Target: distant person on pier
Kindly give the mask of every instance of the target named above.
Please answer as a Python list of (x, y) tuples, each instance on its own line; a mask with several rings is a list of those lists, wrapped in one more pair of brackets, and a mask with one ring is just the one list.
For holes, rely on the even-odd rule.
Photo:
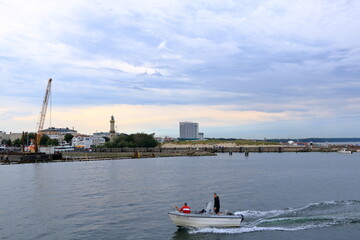
[(176, 209), (176, 210), (180, 212), (187, 213), (191, 213), (191, 210), (189, 206), (187, 206), (187, 203), (184, 203), (184, 206), (179, 209), (178, 208), (177, 206)]
[(215, 213), (218, 214), (219, 214), (220, 210), (220, 200), (216, 193), (212, 194), (214, 195), (214, 208), (213, 208)]

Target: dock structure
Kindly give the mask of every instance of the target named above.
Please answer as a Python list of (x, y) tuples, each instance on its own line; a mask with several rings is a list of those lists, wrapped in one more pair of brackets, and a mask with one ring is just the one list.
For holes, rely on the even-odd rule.
[(5, 152), (0, 154), (0, 163), (3, 164), (10, 164), (19, 163), (17, 164), (26, 163), (31, 163), (46, 162), (50, 162), (54, 160), (57, 160), (62, 158), (61, 154), (50, 154), (40, 153), (20, 152)]

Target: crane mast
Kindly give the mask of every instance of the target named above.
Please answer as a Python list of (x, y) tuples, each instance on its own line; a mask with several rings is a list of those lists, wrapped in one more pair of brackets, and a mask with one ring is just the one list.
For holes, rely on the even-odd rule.
[(45, 96), (43, 101), (42, 108), (40, 115), (40, 118), (38, 124), (37, 132), (35, 142), (36, 140), (35, 147), (35, 152), (38, 152), (39, 148), (40, 140), (42, 135), (41, 130), (43, 130), (43, 128), (45, 120), (47, 108), (49, 100), (51, 89), (51, 84), (52, 80), (51, 77), (48, 81), (47, 87), (46, 89)]

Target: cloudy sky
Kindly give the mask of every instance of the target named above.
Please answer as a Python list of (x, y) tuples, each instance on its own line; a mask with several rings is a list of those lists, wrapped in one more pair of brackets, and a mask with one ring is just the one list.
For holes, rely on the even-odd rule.
[(0, 0), (0, 131), (12, 132), (35, 131), (39, 117), (48, 79), (53, 78), (51, 101), (46, 119), (45, 126), (74, 128), (83, 134), (109, 130), (109, 118), (114, 115), (118, 132), (132, 133), (137, 132), (155, 133), (159, 136), (179, 137), (178, 128), (180, 120), (198, 122), (206, 137), (269, 138), (338, 137), (360, 137), (360, 0), (305, 0), (299, 1), (277, 0), (198, 0), (179, 1), (163, 0), (101, 0), (97, 1), (79, 0), (74, 1)]

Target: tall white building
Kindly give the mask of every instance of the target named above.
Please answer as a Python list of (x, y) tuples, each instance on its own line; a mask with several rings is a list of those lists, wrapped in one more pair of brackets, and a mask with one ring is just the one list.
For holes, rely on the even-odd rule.
[(199, 129), (199, 125), (198, 123), (190, 122), (181, 122), (179, 123), (180, 135), (180, 139), (185, 140), (198, 140)]

